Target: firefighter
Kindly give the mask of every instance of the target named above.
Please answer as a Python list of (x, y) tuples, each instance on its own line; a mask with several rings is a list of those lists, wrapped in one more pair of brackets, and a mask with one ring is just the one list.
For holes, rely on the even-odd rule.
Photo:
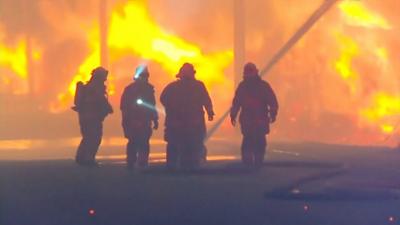
[(136, 162), (140, 168), (147, 167), (149, 158), (150, 146), (149, 141), (152, 134), (152, 129), (158, 129), (158, 114), (155, 105), (154, 87), (148, 82), (149, 76), (149, 72), (147, 66), (139, 66), (136, 70), (134, 77), (133, 76), (134, 81), (125, 88), (121, 98), (120, 108), (122, 113), (122, 125), (124, 132), (124, 136), (128, 139), (127, 148), (127, 165), (129, 169), (134, 169)]
[(165, 108), (166, 113), (165, 126), (165, 139), (167, 143), (167, 169), (176, 169), (179, 165), (185, 169), (192, 169), (198, 167), (202, 157), (204, 145), (204, 140), (206, 132), (206, 126), (204, 116), (204, 108), (207, 113), (209, 121), (212, 121), (214, 116), (212, 102), (204, 84), (195, 78), (195, 70), (192, 64), (188, 63), (184, 63), (176, 76), (178, 79), (168, 84), (162, 92), (160, 98), (161, 102)]
[(75, 97), (75, 106), (72, 108), (79, 114), (79, 122), (82, 139), (77, 150), (76, 157), (76, 161), (79, 165), (90, 166), (98, 166), (95, 157), (102, 139), (103, 122), (107, 115), (113, 113), (113, 109), (109, 102), (105, 84), (108, 75), (108, 71), (102, 67), (97, 67), (92, 71), (90, 80), (85, 84), (78, 82)]
[(262, 166), (263, 161), (267, 144), (266, 137), (270, 130), (270, 123), (275, 122), (278, 109), (278, 103), (274, 92), (269, 84), (260, 77), (256, 65), (252, 63), (248, 63), (244, 66), (243, 79), (237, 88), (235, 94), (230, 112), (230, 116), (232, 125), (236, 126), (236, 118), (239, 111), (242, 111), (240, 113), (239, 120), (243, 137), (241, 149), (242, 161), (246, 166), (258, 168)]

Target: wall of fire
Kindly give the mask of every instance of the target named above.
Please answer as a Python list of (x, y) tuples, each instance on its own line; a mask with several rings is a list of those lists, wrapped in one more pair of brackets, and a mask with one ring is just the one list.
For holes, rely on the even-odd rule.
[[(73, 0), (0, 0), (0, 87), (1, 113), (11, 120), (16, 115), (29, 111), (30, 119), (34, 119), (36, 114), (57, 115), (74, 115), (70, 109), (76, 81), (88, 79), (91, 70), (100, 64), (110, 69), (108, 85), (111, 100), (116, 110), (122, 89), (130, 82), (136, 66), (144, 62), (150, 66), (151, 80), (159, 94), (164, 86), (173, 79), (181, 64), (187, 61), (195, 64), (198, 78), (204, 81), (213, 96), (217, 114), (221, 115), (229, 106), (233, 94), (234, 78), (234, 22), (240, 11), (234, 14), (234, 0), (192, 0), (188, 1), (170, 0), (89, 0), (85, 1)], [(302, 39), (275, 67), (265, 79), (271, 83), (277, 93), (281, 105), (278, 123), (273, 127), (272, 138), (276, 140), (299, 140), (354, 144), (395, 144), (398, 140), (400, 117), (399, 69), (400, 49), (399, 13), (400, 5), (399, 0), (340, 0)], [(243, 10), (245, 61), (255, 61), (261, 68), (320, 4), (322, 0), (256, 0), (244, 2)], [(229, 124), (225, 122), (219, 135), (231, 130)], [(6, 128), (0, 127), (2, 133), (6, 133)], [(116, 130), (120, 124), (114, 124)]]

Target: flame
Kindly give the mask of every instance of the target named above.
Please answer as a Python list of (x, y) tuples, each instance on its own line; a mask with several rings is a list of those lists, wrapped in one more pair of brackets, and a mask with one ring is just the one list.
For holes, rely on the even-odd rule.
[(98, 51), (94, 51), (94, 52), (90, 54), (80, 66), (78, 69), (78, 73), (74, 76), (71, 82), (69, 83), (67, 92), (61, 93), (57, 96), (59, 102), (52, 105), (51, 106), (51, 112), (55, 113), (60, 112), (62, 112), (65, 108), (69, 104), (75, 93), (76, 87), (76, 83), (80, 81), (85, 81), (89, 80), (90, 76), (90, 71), (94, 68), (99, 64), (99, 53)]
[(68, 85), (67, 91), (58, 94), (57, 98), (59, 102), (54, 102), (50, 104), (50, 111), (53, 113), (58, 113), (63, 111), (70, 105), (75, 93), (76, 87), (76, 83), (80, 81), (85, 81), (89, 80), (91, 75), (91, 71), (100, 64), (100, 46), (98, 45), (99, 41), (98, 31), (96, 29), (92, 29), (88, 34), (88, 41), (91, 54), (87, 57), (79, 67), (76, 74), (73, 77), (71, 81)]
[[(370, 144), (388, 134), (395, 134), (400, 120), (400, 81), (396, 75), (400, 64), (396, 60), (399, 46), (398, 35), (398, 16), (392, 7), (396, 4), (396, 0), (379, 1), (363, 0), (339, 0), (336, 8), (332, 8), (287, 56), (282, 61), (268, 78), (285, 108), (281, 114), (281, 120), (274, 127), (273, 134), (282, 139), (311, 140), (365, 144), (368, 138)], [(195, 64), (198, 78), (204, 81), (214, 96), (215, 106), (222, 110), (230, 95), (225, 95), (226, 89), (220, 87), (231, 87), (231, 80), (225, 76), (224, 71), (232, 62), (233, 53), (230, 48), (222, 48), (212, 51), (204, 51), (212, 46), (227, 45), (231, 42), (231, 9), (223, 7), (211, 13), (203, 11), (204, 20), (200, 21), (185, 16), (185, 11), (168, 21), (170, 27), (163, 27), (154, 19), (147, 6), (147, 1), (142, 0), (111, 2), (108, 25), (109, 65), (110, 72), (108, 88), (111, 96), (116, 88), (114, 84), (118, 84), (118, 92), (127, 80), (124, 75), (129, 68), (133, 69), (141, 61), (158, 71), (152, 78), (158, 91), (168, 80), (173, 80), (181, 65), (186, 61)], [(26, 36), (17, 36), (24, 30), (12, 29), (14, 24), (7, 20), (1, 22), (6, 23), (7, 38), (11, 38), (15, 42), (5, 42), (0, 28), (0, 92), (6, 94), (22, 93), (34, 82), (38, 83), (37, 88), (39, 94), (52, 93), (59, 84), (50, 89), (45, 86), (51, 84), (46, 80), (59, 65), (47, 63), (35, 64), (37, 79), (29, 79), (31, 69), (28, 55), (35, 61), (47, 60), (65, 48), (65, 44), (81, 42), (82, 35), (86, 35), (87, 52), (57, 94), (52, 97), (51, 112), (62, 112), (70, 106), (74, 95), (76, 82), (89, 80), (91, 71), (100, 64), (100, 47), (98, 24), (91, 21), (97, 19), (96, 8), (88, 15), (86, 3), (66, 10), (63, 6), (68, 3), (62, 2), (41, 7), (40, 18), (51, 28), (33, 26), (29, 37), (41, 43), (46, 56), (42, 60), (41, 51), (31, 50)], [(253, 26), (249, 26), (247, 48), (248, 58), (257, 63), (265, 61), (297, 26), (298, 17), (308, 15), (317, 3), (306, 2), (304, 6), (293, 9), (292, 18), (280, 17), (284, 5), (258, 0), (257, 3), (265, 4), (265, 9), (271, 10), (271, 19), (265, 20), (256, 14), (245, 17)], [(171, 12), (172, 3), (163, 5), (152, 5), (152, 10), (156, 10), (160, 18), (176, 12)], [(193, 23), (194, 27), (183, 31), (190, 36), (183, 37), (174, 32), (176, 27), (183, 28), (179, 22), (180, 18), (188, 18), (184, 25)], [(210, 21), (217, 22), (210, 27), (211, 35), (189, 34), (189, 30), (209, 25)], [(208, 46), (190, 40), (191, 35), (203, 36), (213, 44)], [(72, 62), (66, 62), (63, 71), (69, 71)], [(46, 97), (37, 99), (40, 103), (49, 104)], [(201, 4), (202, 8), (215, 7), (208, 3)], [(53, 35), (42, 39), (50, 30)], [(61, 13), (62, 20), (54, 18)], [(309, 127), (308, 132), (304, 133), (304, 127)], [(39, 20), (31, 25), (42, 24)], [(92, 6), (96, 7), (99, 3), (93, 2)], [(370, 3), (380, 7), (374, 9)], [(78, 22), (85, 25), (74, 26)], [(67, 52), (71, 58), (74, 53)], [(308, 102), (305, 106), (300, 102)]]
[(387, 117), (391, 117), (395, 116), (400, 115), (400, 96), (393, 96), (386, 93), (376, 93), (373, 97), (372, 107), (366, 108), (360, 111), (363, 116), (371, 121), (378, 121), (383, 119)]
[[(380, 28), (388, 30), (392, 29), (390, 24), (386, 20), (386, 19), (368, 9), (362, 2), (356, 1), (342, 1), (338, 6), (344, 16), (347, 25), (360, 27), (367, 28)], [(336, 60), (335, 65), (336, 70), (340, 74), (343, 79), (347, 81), (350, 86), (353, 93), (355, 92), (356, 88), (355, 82), (359, 79), (359, 75), (357, 71), (352, 67), (352, 62), (354, 58), (360, 55), (360, 50), (359, 43), (350, 36), (342, 33), (337, 33), (336, 37), (341, 48), (341, 56)], [(387, 49), (383, 47), (378, 47), (374, 49), (375, 55), (379, 58), (381, 62), (387, 62), (388, 56)]]
[(379, 58), (379, 60), (381, 63), (386, 65), (388, 62), (389, 61), (388, 52), (387, 48), (383, 47), (378, 47), (373, 51), (375, 51), (375, 55)]
[(152, 60), (158, 63), (172, 76), (176, 74), (180, 66), (185, 62), (190, 62), (194, 64), (197, 71), (198, 77), (208, 84), (225, 81), (224, 70), (232, 61), (233, 54), (232, 50), (221, 51), (210, 55), (205, 55), (199, 47), (163, 30), (151, 19), (147, 11), (144, 1), (132, 1), (122, 7), (122, 14), (116, 11), (112, 13), (110, 27), (109, 44), (112, 48), (117, 49), (129, 50), (143, 58)]
[(398, 116), (400, 113), (400, 96), (396, 96), (390, 95), (386, 93), (378, 93), (373, 97), (373, 101), (371, 106), (363, 109), (360, 112), (361, 116), (366, 119), (368, 123), (374, 124), (378, 124), (382, 133), (393, 133), (395, 130), (395, 124), (398, 124), (399, 120)]
[(386, 19), (367, 8), (362, 1), (343, 1), (338, 5), (341, 10), (348, 25), (369, 28), (379, 28), (383, 29), (388, 30), (392, 28), (390, 24), (386, 20)]
[[(180, 38), (164, 31), (152, 20), (148, 14), (144, 1), (132, 1), (123, 5), (123, 14), (114, 11), (111, 16), (108, 43), (111, 50), (110, 58), (111, 62), (116, 60), (120, 57), (130, 55), (133, 53), (145, 59), (154, 61), (161, 64), (166, 71), (171, 75), (175, 75), (182, 64), (187, 61), (195, 64), (199, 79), (205, 80), (206, 85), (215, 82), (219, 82), (226, 81), (223, 70), (232, 63), (233, 54), (232, 50), (227, 50), (209, 55), (205, 55), (198, 46), (191, 44)], [(64, 110), (72, 99), (74, 95), (76, 82), (88, 80), (90, 75), (90, 71), (99, 64), (99, 56), (100, 52), (98, 42), (99, 44), (98, 30), (94, 29), (91, 36), (88, 41), (91, 44), (92, 52), (79, 67), (78, 72), (73, 78), (68, 87), (68, 91), (59, 94), (57, 103), (51, 105), (51, 112), (59, 112)], [(109, 76), (111, 82), (109, 93), (111, 96), (115, 91), (115, 86), (112, 81), (116, 78)], [(121, 56), (121, 50), (126, 53)], [(113, 54), (112, 50), (116, 50), (117, 53)]]
[(19, 41), (18, 41), (15, 47), (9, 47), (5, 45), (0, 42), (0, 66), (5, 67), (11, 68), (13, 72), (21, 78), (23, 79), (27, 79), (27, 68), (26, 47), (26, 42), (22, 40), (21, 40)]
[(337, 61), (336, 59), (335, 66), (336, 70), (347, 83), (350, 87), (353, 94), (356, 90), (356, 85), (355, 83), (359, 76), (357, 72), (352, 66), (352, 64), (353, 58), (359, 55), (359, 49), (358, 45), (351, 37), (341, 34), (337, 34), (337, 39), (339, 43), (341, 52), (341, 55)]
[[(364, 97), (356, 94), (366, 88), (362, 84), (362, 80), (368, 79), (368, 72), (359, 67), (354, 66), (353, 62), (357, 58), (369, 55), (373, 58), (374, 63), (378, 62), (382, 65), (389, 66), (388, 50), (379, 43), (379, 39), (364, 36), (358, 39), (359, 32), (351, 35), (344, 32), (336, 32), (336, 38), (340, 47), (340, 57), (335, 62), (335, 68), (342, 78), (351, 89), (352, 97), (358, 98), (357, 102), (361, 102), (360, 98)], [(391, 95), (383, 91), (385, 87), (378, 85), (370, 90), (368, 94), (372, 96), (367, 107), (362, 107), (360, 103), (353, 106), (358, 110), (358, 115), (363, 124), (369, 127), (375, 127), (385, 134), (389, 134), (395, 132), (395, 117), (400, 114), (400, 96)], [(349, 26), (363, 28), (366, 34), (372, 32), (372, 29), (378, 29), (391, 30), (392, 26), (385, 18), (369, 9), (360, 1), (342, 1), (338, 6), (341, 11), (344, 18), (344, 23)], [(386, 72), (381, 67), (377, 68), (380, 73)]]
[[(11, 93), (17, 95), (21, 95), (29, 93), (28, 82), (28, 52), (27, 42), (25, 38), (18, 38), (14, 45), (8, 45), (4, 43), (4, 34), (0, 26), (0, 68), (2, 69), (1, 73), (2, 73), (0, 81), (0, 92)], [(29, 49), (32, 58), (32, 62), (37, 62), (41, 60), (41, 49), (35, 47)]]
[(392, 125), (384, 124), (380, 126), (382, 127), (381, 128), (382, 132), (389, 134), (393, 133), (395, 129), (396, 128)]

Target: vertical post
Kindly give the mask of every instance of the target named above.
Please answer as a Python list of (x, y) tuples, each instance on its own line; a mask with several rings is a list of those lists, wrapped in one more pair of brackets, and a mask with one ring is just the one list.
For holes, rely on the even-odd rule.
[(239, 83), (241, 79), (242, 70), (245, 62), (245, 32), (246, 34), (245, 25), (245, 7), (244, 0), (234, 0), (234, 81), (235, 89)]
[(108, 25), (107, 0), (100, 0), (99, 9), (99, 15), (100, 45), (100, 60), (101, 66), (108, 68)]
[(23, 10), (22, 17), (22, 25), (24, 26), (23, 30), (25, 31), (25, 42), (26, 44), (25, 49), (26, 71), (28, 86), (28, 94), (30, 98), (33, 98), (35, 94), (36, 89), (35, 84), (36, 80), (35, 79), (34, 68), (32, 52), (32, 49), (31, 26), (29, 23), (33, 18), (31, 15), (30, 11), (31, 7), (30, 8), (30, 3), (28, 0), (24, 0), (23, 2), (22, 0), (22, 12)]
[(35, 81), (36, 83), (34, 69), (34, 65), (32, 57), (32, 40), (30, 36), (30, 32), (28, 31), (27, 30), (26, 37), (26, 65), (27, 73), (28, 85), (28, 89), (30, 97), (34, 97), (34, 96), (36, 92), (36, 88)]

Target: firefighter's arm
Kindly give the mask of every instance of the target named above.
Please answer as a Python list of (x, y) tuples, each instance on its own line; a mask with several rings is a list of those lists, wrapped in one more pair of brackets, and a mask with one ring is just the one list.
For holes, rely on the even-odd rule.
[(208, 119), (209, 121), (213, 121), (215, 113), (214, 114), (213, 108), (212, 101), (208, 92), (204, 84), (203, 83), (201, 84), (203, 95), (203, 104), (206, 110), (208, 117)]
[(108, 98), (106, 99), (107, 103), (107, 111), (110, 115), (111, 114), (115, 111), (113, 111), (113, 107), (112, 106), (108, 100)]
[(120, 110), (123, 111), (125, 109), (127, 109), (127, 103), (126, 105), (127, 99), (126, 89), (125, 89), (121, 97), (120, 102)]
[(129, 129), (128, 112), (125, 110), (123, 110), (121, 111), (122, 115), (122, 119), (121, 124), (123, 128), (124, 134), (124, 135), (127, 139), (129, 136)]
[(168, 84), (163, 90), (161, 93), (160, 97), (160, 101), (163, 106), (164, 106), (165, 108), (168, 103), (168, 99), (170, 99), (170, 91), (172, 90), (170, 90), (172, 86), (170, 85), (172, 84)]
[(109, 101), (108, 100), (108, 95), (106, 91), (106, 86), (103, 87), (105, 88), (100, 91), (95, 92), (95, 98), (97, 103), (98, 101), (100, 105), (101, 103), (101, 111), (106, 114), (104, 115), (106, 116), (113, 113), (113, 108)]
[(269, 114), (271, 122), (271, 123), (275, 122), (278, 111), (278, 107), (279, 109), (277, 98), (273, 90), (269, 84), (268, 86), (268, 98)]
[(152, 114), (153, 128), (155, 130), (157, 130), (159, 125), (158, 120), (158, 112), (156, 106), (156, 102), (155, 98), (154, 89), (152, 89), (151, 97), (150, 100), (150, 104), (154, 105), (153, 106)]
[(123, 129), (125, 137), (128, 137), (128, 132), (129, 134), (128, 127), (128, 98), (127, 89), (124, 89), (124, 91), (121, 97), (120, 103), (120, 107), (122, 118), (121, 124), (122, 124)]
[(231, 123), (234, 127), (236, 124), (236, 118), (241, 106), (240, 99), (240, 86), (236, 89), (235, 95), (233, 99), (232, 104), (230, 111), (230, 115)]

